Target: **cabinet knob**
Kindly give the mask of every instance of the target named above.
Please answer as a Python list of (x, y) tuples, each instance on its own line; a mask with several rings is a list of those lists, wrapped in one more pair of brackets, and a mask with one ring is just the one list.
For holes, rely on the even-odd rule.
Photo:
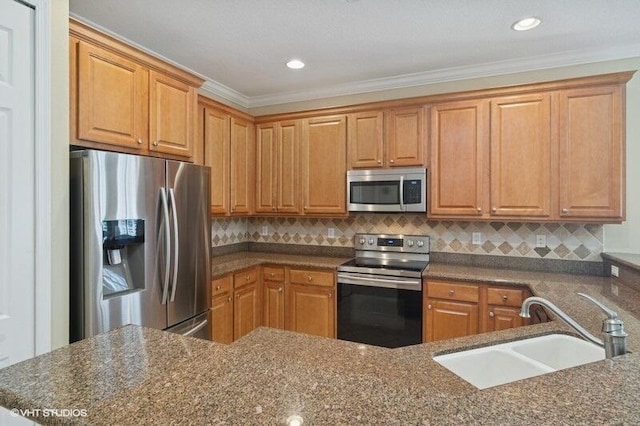
[(240, 298), (240, 294), (238, 294), (240, 293), (236, 294), (236, 298)]
[(137, 139), (137, 144), (140, 145), (144, 144), (143, 143), (142, 139), (140, 138)]
[(568, 213), (568, 209), (566, 208), (562, 208), (562, 213)]
[(377, 164), (381, 164), (383, 162), (381, 160), (377, 160)]
[(428, 310), (431, 310), (432, 309), (432, 305), (430, 303), (427, 307)]
[(152, 145), (157, 147), (158, 145), (158, 141), (154, 141), (152, 144), (154, 144)]
[(507, 301), (508, 300), (508, 296), (507, 295), (503, 295), (502, 298), (503, 301)]
[(476, 210), (479, 214), (480, 213), (482, 212), (482, 208), (481, 207), (477, 207)]
[(270, 274), (270, 277), (274, 278), (272, 277), (274, 277), (274, 273), (272, 271)]
[(229, 301), (227, 302), (232, 302), (232, 298), (230, 297), (229, 296), (227, 300)]
[(493, 311), (490, 311), (489, 313), (489, 317), (493, 318), (495, 315)]
[(278, 292), (282, 292), (283, 290), (282, 286), (281, 288), (280, 286), (278, 289)]
[(311, 282), (313, 278), (311, 278), (313, 277), (309, 275), (307, 278), (309, 282)]
[(330, 291), (327, 296), (328, 298), (332, 298), (332, 294)]
[(220, 284), (219, 286), (218, 284), (216, 287), (216, 290), (220, 290), (221, 288)]
[(246, 281), (249, 281), (250, 280), (250, 276), (248, 274), (245, 278)]
[(492, 210), (493, 213), (497, 212), (497, 208), (495, 207), (493, 207)]
[(307, 210), (308, 208), (308, 206), (304, 206), (304, 210)]
[(390, 159), (390, 163), (393, 163), (391, 164), (395, 163), (395, 160), (394, 159)]
[(449, 296), (454, 296), (455, 293), (454, 290), (449, 290)]

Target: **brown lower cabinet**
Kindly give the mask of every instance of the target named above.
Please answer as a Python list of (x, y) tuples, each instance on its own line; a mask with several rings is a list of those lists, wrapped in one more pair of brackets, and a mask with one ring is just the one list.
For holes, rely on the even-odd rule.
[(531, 294), (528, 288), (512, 286), (497, 286), (481, 283), (472, 283), (443, 280), (427, 280), (424, 284), (424, 310), (423, 341), (429, 342), (473, 335), (484, 332), (495, 331), (527, 325), (531, 322), (519, 316), (521, 303)]
[(233, 330), (233, 275), (227, 275), (212, 281), (211, 319), (212, 323), (211, 332), (212, 330), (211, 340), (217, 342), (227, 344), (231, 343), (234, 337)]
[(263, 302), (264, 321), (264, 325), (268, 327), (280, 329), (285, 329), (285, 267), (263, 267), (262, 270), (264, 304)]

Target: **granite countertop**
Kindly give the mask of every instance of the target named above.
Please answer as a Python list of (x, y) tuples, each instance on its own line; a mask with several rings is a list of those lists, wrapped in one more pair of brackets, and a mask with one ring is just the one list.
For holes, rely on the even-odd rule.
[(574, 294), (579, 291), (591, 294), (618, 312), (630, 336), (629, 345), (633, 353), (480, 391), (431, 360), (435, 354), (569, 329), (558, 321), (464, 338), (394, 349), (388, 349), (260, 327), (231, 345), (227, 346), (135, 326), (127, 326), (0, 370), (0, 404), (10, 409), (76, 408), (86, 410), (86, 416), (69, 418), (39, 417), (39, 421), (52, 423), (58, 420), (88, 424), (283, 424), (293, 415), (302, 416), (305, 425), (344, 424), (449, 424), (453, 425), (500, 424), (639, 424), (640, 417), (640, 318), (621, 307), (622, 298), (640, 305), (640, 295), (636, 292), (617, 297), (610, 293), (611, 279), (601, 277), (538, 273), (431, 264), (426, 277), (529, 285), (535, 294), (549, 299), (595, 334), (599, 333), (602, 316), (598, 308)]

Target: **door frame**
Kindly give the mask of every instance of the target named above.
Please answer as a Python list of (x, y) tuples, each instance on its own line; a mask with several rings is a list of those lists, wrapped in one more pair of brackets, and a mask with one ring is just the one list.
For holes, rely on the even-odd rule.
[(35, 257), (35, 316), (34, 320), (35, 328), (35, 356), (50, 351), (52, 347), (52, 332), (51, 328), (52, 304), (52, 271), (51, 250), (52, 232), (54, 228), (51, 211), (51, 160), (52, 156), (51, 147), (51, 101), (50, 97), (51, 81), (51, 68), (49, 35), (51, 31), (51, 0), (17, 0), (35, 9), (35, 53), (34, 57), (35, 61), (35, 127), (34, 131), (35, 145)]

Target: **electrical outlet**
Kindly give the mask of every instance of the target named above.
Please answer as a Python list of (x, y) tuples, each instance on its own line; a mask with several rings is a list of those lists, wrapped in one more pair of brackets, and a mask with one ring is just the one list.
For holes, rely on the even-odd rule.
[(611, 292), (614, 296), (618, 296), (619, 294), (619, 290), (617, 285), (613, 284), (611, 284)]
[(475, 245), (480, 245), (481, 243), (482, 238), (482, 234), (479, 232), (473, 232), (472, 235), (472, 244)]
[(268, 225), (263, 225), (261, 229), (261, 236), (268, 236), (269, 234), (269, 232)]
[(330, 226), (327, 230), (327, 237), (330, 238), (335, 238), (335, 228), (331, 227)]
[(541, 235), (536, 235), (536, 248), (542, 248), (546, 247), (546, 236), (543, 234), (539, 234)]
[(619, 267), (615, 265), (611, 265), (611, 275), (615, 277), (619, 277)]

